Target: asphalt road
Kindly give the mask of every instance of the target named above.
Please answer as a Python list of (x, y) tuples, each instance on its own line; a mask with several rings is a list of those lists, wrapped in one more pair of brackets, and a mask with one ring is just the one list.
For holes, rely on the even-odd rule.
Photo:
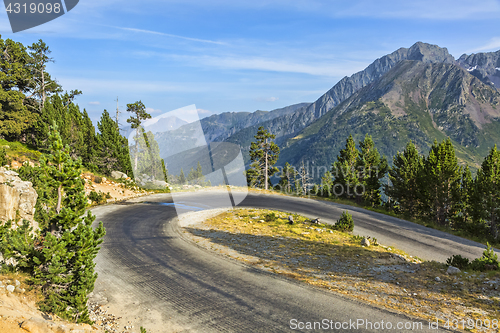
[[(95, 294), (108, 299), (112, 310), (134, 317), (152, 332), (312, 332), (316, 331), (345, 332), (381, 332), (438, 331), (428, 328), (428, 322), (423, 322), (422, 329), (405, 329), (403, 325), (412, 326), (415, 320), (402, 315), (375, 308), (350, 299), (252, 268), (235, 261), (210, 253), (183, 239), (176, 221), (177, 214), (170, 195), (157, 195), (143, 199), (147, 203), (112, 205), (95, 208), (93, 212), (105, 225), (107, 233), (97, 260), (96, 270), (99, 274)], [(354, 215), (355, 233), (376, 237), (381, 244), (393, 245), (421, 258), (443, 260), (452, 254), (479, 256), (482, 252), (482, 246), (469, 241), (404, 221), (368, 211), (324, 202), (280, 196), (250, 194), (239, 206), (269, 208), (298, 213), (311, 217), (319, 217), (326, 222), (334, 222), (346, 208)], [(187, 193), (176, 197), (176, 204), (181, 200), (187, 210), (217, 208), (219, 195), (222, 203), (222, 193), (211, 193), (209, 206), (206, 200), (207, 193)], [(308, 322), (321, 322), (323, 330), (299, 329)], [(371, 330), (366, 322), (372, 322)], [(388, 322), (393, 329), (387, 329)]]

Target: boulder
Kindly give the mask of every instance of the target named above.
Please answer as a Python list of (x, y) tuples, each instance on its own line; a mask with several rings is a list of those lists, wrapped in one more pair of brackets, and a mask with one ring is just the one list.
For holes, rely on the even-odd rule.
[(19, 212), (19, 216), (21, 221), (24, 219), (30, 222), (34, 229), (38, 229), (38, 223), (34, 219), (35, 207), (38, 195), (31, 182), (21, 180), (16, 172), (0, 167), (0, 223), (3, 223), (9, 220), (15, 220), (17, 216), (16, 212)]
[(370, 246), (370, 242), (366, 237), (362, 239), (361, 244), (363, 246), (369, 247)]
[(460, 273), (462, 271), (458, 268), (453, 266), (449, 266), (446, 273), (452, 275)]
[(157, 180), (153, 180), (153, 185), (158, 186), (164, 187), (168, 185), (167, 184), (165, 181)]
[(112, 171), (111, 173), (111, 177), (115, 179), (128, 178), (128, 177), (125, 173), (118, 171)]

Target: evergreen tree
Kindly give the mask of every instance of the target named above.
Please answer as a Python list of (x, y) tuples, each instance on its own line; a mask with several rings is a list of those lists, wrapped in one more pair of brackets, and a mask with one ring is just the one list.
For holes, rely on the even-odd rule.
[(477, 190), (479, 194), (477, 202), (477, 215), (480, 219), (484, 219), (488, 224), (492, 238), (496, 240), (499, 238), (499, 232), (498, 227), (500, 216), (500, 152), (495, 145), (490, 151), (488, 155), (484, 160), (477, 174)]
[(389, 177), (391, 185), (387, 186), (385, 190), (386, 194), (393, 200), (397, 202), (400, 212), (410, 217), (416, 217), (419, 207), (420, 189), (418, 185), (418, 180), (423, 168), (423, 159), (419, 154), (414, 144), (410, 141), (407, 145), (403, 153), (398, 152), (393, 159), (393, 166), (389, 171)]
[[(356, 169), (359, 153), (359, 152), (356, 148), (352, 135), (350, 135), (346, 141), (346, 145), (344, 149), (342, 149), (337, 157), (337, 161), (333, 163), (331, 172), (334, 177), (333, 186), (334, 188), (338, 186), (342, 188), (343, 196), (349, 198), (354, 198), (356, 185), (359, 184), (358, 174)], [(341, 191), (336, 191), (334, 192), (338, 193)], [(361, 193), (357, 193), (358, 197)]]
[(365, 138), (359, 144), (361, 151), (357, 158), (358, 180), (364, 187), (363, 199), (372, 205), (380, 205), (381, 201), (381, 179), (384, 177), (388, 170), (388, 164), (385, 157), (381, 158), (379, 153), (370, 135), (366, 134)]
[(169, 181), (169, 179), (168, 170), (165, 165), (164, 159), (161, 159), (163, 173), (164, 177), (164, 180), (167, 184)]
[(312, 185), (311, 181), (311, 177), (310, 177), (308, 168), (305, 165), (304, 161), (302, 159), (301, 166), (299, 169), (298, 175), (300, 183), (300, 194), (305, 195), (307, 194), (309, 189), (310, 185)]
[(97, 125), (99, 132), (97, 135), (97, 163), (100, 171), (106, 175), (110, 175), (112, 170), (113, 171), (117, 170), (126, 173), (128, 176), (133, 177), (130, 157), (129, 152), (128, 140), (120, 134), (118, 126), (105, 109)]
[(250, 186), (255, 186), (263, 188), (267, 190), (271, 182), (270, 179), (278, 170), (274, 165), (277, 161), (279, 156), (279, 147), (271, 140), (276, 137), (261, 126), (258, 130), (257, 134), (254, 136), (257, 141), (251, 143), (249, 155), (252, 162), (250, 166), (250, 170), (247, 171), (247, 177)]
[(87, 296), (93, 289), (97, 275), (94, 271), (95, 265), (93, 261), (96, 256), (105, 231), (101, 221), (98, 228), (94, 230), (91, 225), (95, 218), (89, 211), (84, 215), (87, 204), (84, 188), (84, 181), (80, 178), (81, 170), (81, 161), (72, 159), (69, 153), (69, 147), (64, 145), (55, 125), (49, 136), (49, 145), (51, 154), (41, 159), (40, 164), (40, 170), (36, 178), (46, 185), (53, 197), (43, 203), (44, 214), (47, 218), (47, 223), (42, 224), (39, 238), (35, 240), (26, 227), (23, 236), (27, 241), (20, 242), (18, 237), (12, 237), (13, 243), (17, 247), (17, 259), (23, 263), (22, 267), (30, 271), (32, 275), (31, 282), (40, 285), (44, 298), (39, 304), (42, 311), (57, 314), (66, 319), (70, 319), (80, 322), (90, 323), (87, 306)]
[(331, 191), (333, 184), (333, 177), (330, 171), (326, 171), (322, 177), (321, 180), (320, 191), (320, 195), (324, 197), (330, 197), (331, 195)]
[(37, 96), (39, 103), (39, 112), (43, 109), (47, 96), (61, 91), (61, 87), (51, 77), (46, 71), (47, 63), (55, 61), (48, 56), (51, 52), (48, 46), (40, 39), (38, 42), (34, 43), (29, 47), (31, 59), (30, 63), (31, 77), (31, 81), (30, 86), (32, 90), (32, 96)]
[(475, 233), (472, 226), (472, 218), (474, 214), (474, 205), (475, 207), (474, 199), (476, 194), (474, 181), (470, 170), (468, 166), (466, 166), (461, 176), (459, 192), (455, 215), (453, 217), (453, 224), (456, 229), (465, 230), (471, 233)]
[(449, 138), (438, 144), (436, 140), (431, 148), (427, 158), (425, 159), (423, 171), (419, 180), (419, 185), (422, 190), (422, 197), (424, 213), (440, 225), (444, 225), (449, 222), (451, 217), (455, 215), (459, 198), (459, 192), (462, 169), (458, 164), (453, 145)]
[(134, 164), (133, 169), (134, 173), (137, 173), (138, 163), (138, 151), (139, 153), (138, 141), (141, 137), (140, 128), (141, 122), (146, 119), (150, 119), (151, 115), (146, 112), (146, 106), (140, 101), (134, 102), (136, 103), (127, 104), (127, 112), (134, 113), (128, 120), (127, 118), (127, 123), (130, 123), (132, 129), (136, 129), (136, 134), (134, 154)]
[(181, 167), (179, 178), (178, 180), (180, 185), (186, 184), (186, 178), (184, 174), (183, 170)]
[(287, 162), (286, 162), (284, 167), (283, 167), (280, 179), (279, 185), (280, 189), (286, 193), (291, 194), (294, 189), (295, 177), (296, 179), (297, 174), (297, 170)]
[(8, 39), (4, 40), (0, 37), (0, 137), (10, 140), (17, 140), (21, 138), (21, 134), (35, 123), (37, 119), (37, 115), (31, 112), (35, 103), (33, 99), (27, 96), (30, 91), (31, 78), (30, 67), (31, 58), (23, 44)]

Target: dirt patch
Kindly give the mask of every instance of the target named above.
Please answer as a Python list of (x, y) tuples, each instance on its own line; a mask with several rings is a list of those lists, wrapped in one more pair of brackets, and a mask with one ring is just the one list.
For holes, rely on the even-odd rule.
[[(35, 291), (30, 291), (24, 280), (25, 279), (22, 275), (12, 274), (8, 276), (4, 275), (0, 275), (0, 332), (18, 333), (37, 332), (57, 332), (104, 333), (104, 331), (86, 324), (75, 324), (64, 321), (54, 316), (50, 316), (37, 310), (36, 301), (40, 298)], [(12, 292), (8, 291), (8, 285), (15, 286), (16, 289)]]

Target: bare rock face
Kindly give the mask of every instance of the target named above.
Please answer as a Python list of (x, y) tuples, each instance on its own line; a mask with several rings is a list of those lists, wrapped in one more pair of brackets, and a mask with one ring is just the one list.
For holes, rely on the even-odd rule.
[[(33, 187), (31, 182), (21, 180), (16, 172), (0, 167), (0, 223), (3, 223), (9, 220), (14, 220), (18, 217), (20, 217), (21, 221), (24, 219), (30, 222), (34, 229), (38, 229), (38, 223), (34, 221), (35, 205), (38, 197), (37, 193)], [(17, 216), (17, 212), (19, 212), (19, 216)]]

